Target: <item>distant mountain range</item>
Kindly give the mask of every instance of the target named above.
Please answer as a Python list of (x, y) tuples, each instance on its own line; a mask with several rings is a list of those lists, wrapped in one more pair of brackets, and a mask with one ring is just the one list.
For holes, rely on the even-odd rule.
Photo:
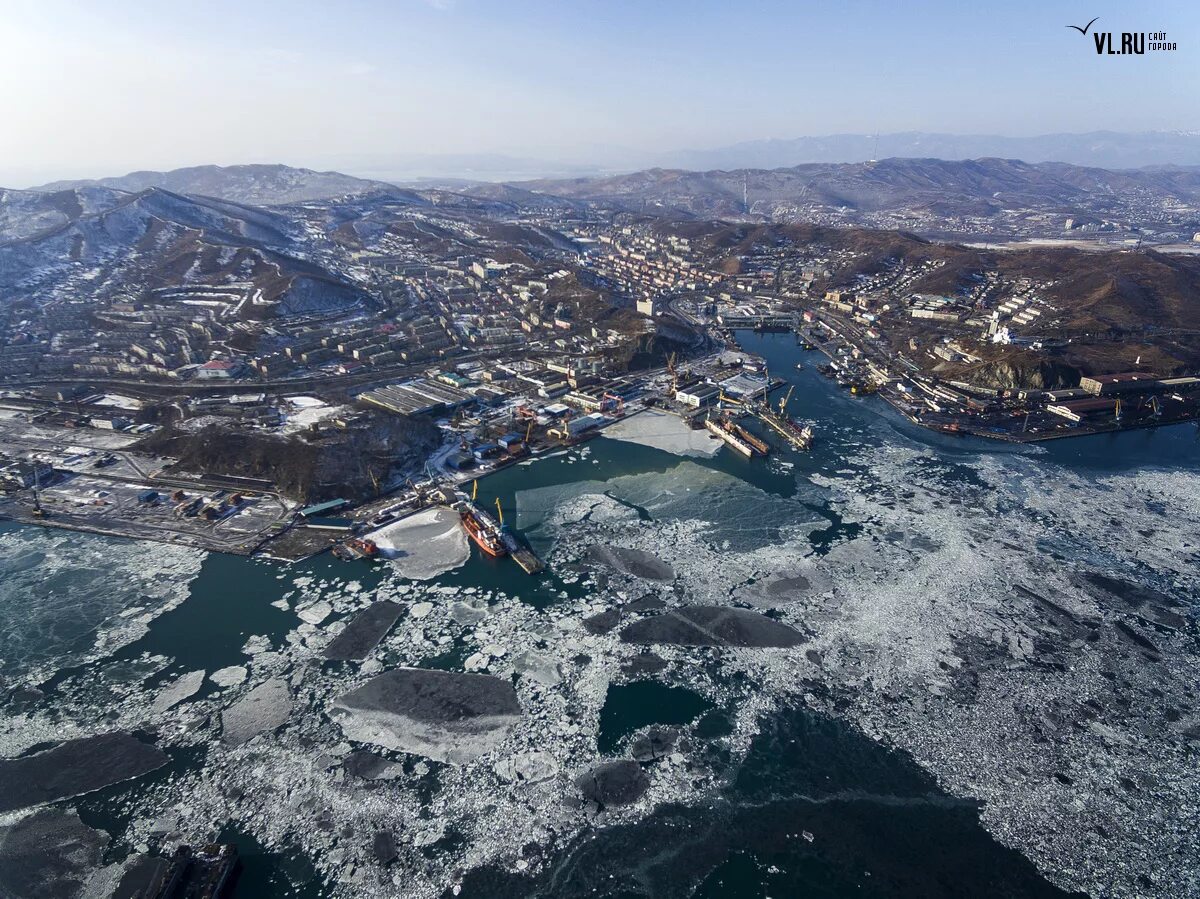
[(129, 192), (136, 192), (156, 188), (180, 194), (211, 197), (256, 205), (280, 205), (305, 202), (373, 191), (394, 189), (391, 184), (359, 178), (332, 171), (322, 172), (282, 165), (249, 165), (223, 166), (208, 165), (177, 169), (165, 172), (140, 171), (117, 177), (108, 177), (95, 180), (55, 182), (31, 189), (35, 191), (54, 192), (79, 188), (105, 188)]
[(1022, 160), (1029, 163), (1054, 162), (1113, 169), (1166, 165), (1200, 165), (1200, 132), (1176, 131), (1130, 133), (1100, 131), (1017, 137), (906, 132), (875, 135), (849, 134), (751, 141), (709, 150), (686, 150), (662, 155), (657, 161), (658, 166), (696, 170), (744, 168), (782, 168), (811, 163), (851, 163), (893, 157), (959, 160), (992, 157)]
[(56, 230), (86, 214), (102, 211), (118, 203), (125, 194), (123, 192), (101, 187), (78, 187), (51, 191), (33, 190), (0, 190), (0, 243), (27, 238)]
[(534, 181), (518, 185), (525, 190), (621, 207), (634, 211), (674, 211), (702, 219), (749, 215), (797, 220), (832, 209), (856, 215), (896, 213), (928, 217), (930, 224), (955, 216), (985, 218), (1013, 210), (1157, 221), (1165, 204), (1200, 205), (1200, 168), (1177, 167), (1116, 171), (1054, 163), (1032, 164), (1015, 160), (988, 158), (959, 161), (893, 158), (872, 162), (845, 164), (807, 164), (788, 168), (697, 171), (654, 169), (606, 178)]
[[(544, 214), (594, 215), (598, 208), (640, 214), (667, 233), (707, 239), (710, 253), (735, 260), (761, 241), (789, 240), (852, 250), (862, 265), (849, 278), (895, 257), (944, 263), (918, 285), (924, 291), (953, 293), (997, 267), (1022, 266), (1002, 254), (961, 245), (972, 235), (1058, 236), (1067, 217), (1121, 223), (1110, 230), (1166, 233), (1172, 241), (1200, 230), (1200, 167), (1159, 167), (1124, 171), (993, 158), (957, 161), (892, 158), (875, 162), (806, 164), (787, 168), (695, 171), (652, 169), (624, 175), (411, 190), (340, 174), (276, 166), (205, 167), (29, 190), (0, 190), (0, 310), (7, 304), (90, 304), (101, 312), (129, 302), (192, 303), (221, 290), (221, 319), (235, 329), (255, 321), (350, 318), (380, 307), (364, 259), (371, 255), (442, 258), (481, 256), (529, 265), (577, 248), (568, 238), (540, 222)], [(1034, 247), (1030, 271), (1058, 283), (1059, 298), (1078, 312), (1073, 325), (1083, 330), (1131, 329), (1147, 323), (1174, 328), (1191, 326), (1200, 278), (1200, 259), (1152, 252), (1098, 255)], [(1163, 371), (1194, 367), (1192, 357), (1164, 356)], [(157, 185), (139, 189), (147, 180), (186, 185), (196, 192), (184, 195)]]
[(667, 168), (704, 171), (750, 168), (773, 169), (816, 163), (850, 163), (889, 158), (932, 158), (955, 160), (986, 158), (1017, 159), (1032, 163), (1059, 162), (1082, 166), (1117, 169), (1170, 165), (1200, 165), (1200, 132), (1189, 131), (1057, 133), (1024, 137), (978, 134), (963, 135), (912, 131), (883, 134), (840, 134), (780, 139), (754, 140), (716, 148), (643, 151), (611, 145), (590, 147), (574, 152), (575, 161), (539, 159), (492, 154), (399, 154), (329, 160), (330, 166), (368, 178), (407, 184), (433, 182), (453, 190), (462, 182), (511, 182), (532, 179), (561, 179), (602, 176), (651, 168)]

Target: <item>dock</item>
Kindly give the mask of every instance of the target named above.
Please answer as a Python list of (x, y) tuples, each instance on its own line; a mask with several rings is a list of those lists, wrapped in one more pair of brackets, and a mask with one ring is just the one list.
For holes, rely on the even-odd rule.
[(753, 457), (755, 452), (752, 446), (736, 434), (724, 428), (717, 422), (710, 418), (705, 418), (705, 427), (716, 436), (747, 458)]
[(545, 565), (532, 549), (521, 535), (510, 529), (507, 525), (502, 525), (501, 530), (501, 539), (510, 557), (528, 574), (532, 575), (537, 574), (544, 570)]
[(807, 450), (811, 447), (813, 437), (811, 429), (807, 427), (801, 428), (784, 416), (778, 415), (765, 406), (756, 407), (753, 411), (762, 421), (775, 431), (797, 450)]
[(528, 547), (521, 547), (509, 553), (513, 559), (527, 574), (534, 575), (539, 573), (544, 570), (545, 566), (541, 559)]
[(726, 430), (731, 431), (752, 447), (755, 453), (762, 456), (768, 455), (771, 447), (763, 440), (731, 419), (725, 422)]

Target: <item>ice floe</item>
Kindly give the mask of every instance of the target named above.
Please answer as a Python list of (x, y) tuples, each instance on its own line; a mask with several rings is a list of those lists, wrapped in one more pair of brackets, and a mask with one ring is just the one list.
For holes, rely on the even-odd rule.
[(470, 558), (470, 549), (466, 535), (461, 526), (458, 513), (448, 508), (434, 507), (408, 516), (368, 535), (379, 548), (381, 555), (389, 559), (403, 577), (415, 580), (428, 580), (462, 565)]
[(677, 415), (656, 410), (646, 410), (621, 420), (603, 431), (605, 437), (655, 448), (678, 455), (711, 458), (722, 448), (724, 442), (715, 437), (705, 428), (692, 429)]

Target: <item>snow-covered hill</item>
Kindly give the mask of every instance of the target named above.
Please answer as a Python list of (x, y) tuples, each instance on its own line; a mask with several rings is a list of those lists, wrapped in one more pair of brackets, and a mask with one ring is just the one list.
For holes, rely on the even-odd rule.
[(104, 187), (130, 192), (138, 192), (151, 188), (161, 188), (175, 193), (213, 197), (244, 203), (262, 205), (277, 205), (310, 201), (391, 188), (389, 184), (357, 178), (337, 172), (321, 172), (282, 165), (249, 165), (221, 166), (208, 165), (171, 170), (166, 172), (142, 171), (90, 181), (63, 181), (45, 185), (36, 190), (53, 191), (90, 186)]

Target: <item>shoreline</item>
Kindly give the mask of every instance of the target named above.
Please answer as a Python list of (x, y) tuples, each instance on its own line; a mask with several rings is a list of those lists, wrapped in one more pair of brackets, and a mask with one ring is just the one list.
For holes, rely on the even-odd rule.
[[(1168, 420), (1142, 420), (1130, 423), (1115, 423), (1077, 424), (1068, 428), (1049, 431), (1020, 431), (990, 430), (971, 423), (967, 416), (951, 415), (945, 425), (923, 420), (915, 416), (899, 402), (899, 398), (880, 388), (871, 394), (879, 397), (907, 420), (925, 429), (949, 436), (975, 437), (1022, 445), (1076, 437), (1085, 437), (1193, 423), (1200, 423), (1200, 414)], [(792, 333), (808, 342), (811, 347), (831, 361), (836, 361), (825, 345), (828, 341), (818, 340), (797, 328)], [(837, 338), (869, 358), (858, 345), (838, 334)]]

